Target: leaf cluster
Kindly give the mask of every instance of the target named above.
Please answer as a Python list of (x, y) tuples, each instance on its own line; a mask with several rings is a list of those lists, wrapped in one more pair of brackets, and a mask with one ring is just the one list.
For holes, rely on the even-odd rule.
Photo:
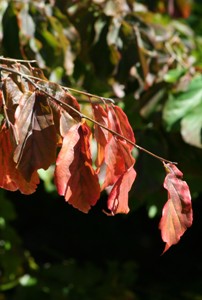
[[(37, 170), (41, 168), (45, 169), (56, 161), (55, 180), (58, 192), (76, 207), (86, 212), (96, 203), (102, 190), (109, 189), (108, 208), (110, 213), (128, 212), (128, 193), (135, 178), (134, 158), (131, 154), (133, 146), (143, 150), (136, 144), (130, 123), (137, 133), (136, 138), (147, 148), (153, 148), (154, 152), (161, 150), (168, 157), (172, 157), (183, 164), (190, 183), (196, 193), (202, 189), (198, 184), (201, 180), (200, 164), (201, 158), (201, 94), (200, 57), (201, 40), (187, 24), (184, 20), (173, 20), (167, 15), (153, 13), (145, 6), (135, 1), (85, 1), (81, 3), (65, 1), (48, 1), (41, 4), (37, 1), (28, 2), (4, 1), (0, 2), (1, 20), (1, 54), (26, 59), (36, 59), (39, 66), (43, 68), (50, 81), (45, 78), (40, 69), (35, 68), (27, 62), (25, 66), (16, 62), (2, 61), (4, 68), (2, 98), (2, 110), (1, 155), (7, 157), (3, 165), (9, 177), (2, 180), (2, 186), (14, 190), (18, 189), (27, 194), (34, 191), (39, 180)], [(148, 195), (152, 204), (161, 186), (163, 175), (147, 158), (141, 156), (137, 166), (138, 174), (142, 172), (135, 193), (144, 202)], [(66, 89), (52, 81), (68, 84), (75, 87), (89, 90), (95, 94), (102, 94), (105, 98), (82, 92), (77, 99)], [(106, 99), (110, 98), (119, 98), (129, 121), (122, 110)], [(170, 173), (174, 172), (175, 184), (179, 179), (176, 171), (170, 165), (165, 168)], [(174, 199), (183, 206), (180, 197), (174, 194)], [(180, 233), (174, 232), (178, 238), (184, 229)], [(184, 185), (180, 175), (180, 185)], [(185, 188), (189, 199), (189, 190)], [(151, 177), (151, 170), (156, 175)], [(191, 214), (186, 217), (191, 221)], [(165, 188), (172, 185), (166, 183)], [(83, 105), (86, 101), (91, 104)], [(159, 159), (167, 163), (166, 159)], [(173, 237), (173, 244), (177, 240)], [(157, 183), (157, 189), (153, 186)], [(86, 193), (88, 197), (84, 200)]]
[[(191, 198), (188, 185), (182, 179), (183, 174), (173, 163), (166, 160), (137, 145), (135, 139), (133, 131), (123, 110), (109, 101), (110, 99), (100, 98), (104, 104), (93, 103), (93, 95), (88, 94), (92, 117), (83, 114), (76, 98), (69, 93), (67, 89), (55, 83), (47, 81), (42, 73), (28, 62), (27, 66), (11, 59), (1, 59), (5, 62), (1, 66), (2, 79), (1, 102), (2, 121), (0, 135), (0, 159), (3, 165), (0, 178), (0, 186), (5, 189), (13, 191), (18, 190), (25, 194), (30, 194), (34, 192), (39, 182), (38, 169), (47, 169), (51, 164), (56, 163), (54, 176), (58, 194), (64, 196), (66, 200), (76, 208), (86, 213), (95, 205), (100, 197), (101, 191), (108, 190), (107, 210), (111, 215), (129, 212), (128, 199), (128, 194), (136, 177), (136, 172), (134, 168), (135, 160), (131, 153), (134, 147), (144, 151), (162, 161), (168, 174), (165, 179), (164, 186), (168, 191), (168, 201), (164, 207), (160, 227), (163, 239), (166, 243), (165, 251), (173, 244), (177, 243), (184, 232), (192, 223), (192, 213)], [(93, 140), (96, 145), (94, 160), (91, 152)], [(87, 120), (93, 123), (91, 127), (87, 124)], [(37, 78), (35, 74), (41, 74)]]

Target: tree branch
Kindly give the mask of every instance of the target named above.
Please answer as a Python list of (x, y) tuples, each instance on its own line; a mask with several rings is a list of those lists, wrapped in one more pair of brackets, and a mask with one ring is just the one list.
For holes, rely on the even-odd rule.
[[(18, 75), (19, 76), (20, 76), (26, 80), (38, 90), (43, 93), (48, 97), (55, 101), (55, 102), (59, 103), (60, 106), (64, 108), (66, 107), (77, 113), (80, 118), (83, 118), (97, 125), (111, 133), (114, 136), (116, 136), (124, 140), (128, 143), (132, 145), (136, 148), (150, 155), (159, 160), (163, 163), (166, 162), (166, 163), (177, 164), (177, 162), (173, 162), (155, 154), (148, 150), (140, 146), (117, 132), (111, 129), (82, 113), (70, 105), (60, 100), (59, 100), (44, 90), (36, 83), (32, 80), (45, 81), (40, 78), (25, 74), (11, 68), (10, 68), (0, 65), (0, 70)], [(62, 87), (66, 90), (67, 90), (82, 94), (86, 96), (91, 98), (92, 97), (101, 99), (103, 102), (107, 101), (113, 104), (113, 100), (109, 98), (99, 97), (99, 96), (84, 92), (69, 88), (66, 88)]]

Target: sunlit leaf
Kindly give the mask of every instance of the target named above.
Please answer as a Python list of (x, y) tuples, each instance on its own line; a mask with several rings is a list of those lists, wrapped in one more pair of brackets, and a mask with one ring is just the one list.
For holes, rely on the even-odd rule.
[[(96, 165), (98, 169), (98, 171), (100, 167), (104, 161), (105, 157), (105, 148), (109, 140), (109, 132), (96, 124), (94, 125), (95, 131), (94, 135), (97, 142), (97, 154)], [(92, 104), (94, 116), (95, 120), (106, 127), (108, 127), (108, 122), (107, 113), (101, 105), (97, 104)]]
[(202, 122), (201, 118), (200, 118), (202, 110), (202, 76), (198, 76), (192, 80), (185, 91), (180, 92), (176, 94), (171, 95), (164, 108), (163, 115), (164, 120), (167, 128), (169, 130), (178, 122), (180, 122), (181, 128), (181, 133), (184, 141), (190, 144), (201, 148), (202, 146), (201, 138)]
[(109, 195), (107, 204), (108, 208), (112, 214), (121, 213), (127, 214), (129, 212), (128, 199), (128, 194), (131, 188), (136, 176), (136, 173), (132, 166), (130, 169), (129, 169), (122, 175), (120, 177), (114, 185)]
[[(123, 174), (132, 166), (135, 164), (135, 160), (132, 156), (131, 151), (133, 146), (120, 138), (115, 136), (112, 136), (107, 144), (105, 148), (105, 157), (106, 171), (105, 180), (102, 187), (103, 189), (109, 186), (114, 184), (119, 178)], [(114, 106), (108, 107), (108, 112), (109, 128), (131, 140), (131, 142), (135, 141), (134, 135), (127, 119), (127, 118), (120, 108)]]
[(186, 142), (192, 145), (197, 147), (202, 148), (202, 104), (201, 102), (201, 106), (199, 106), (194, 109), (182, 119), (181, 124), (181, 133), (184, 140)]
[(164, 164), (167, 173), (166, 177), (164, 181), (164, 187), (168, 192), (168, 200), (165, 205), (162, 212), (162, 217), (159, 226), (161, 233), (163, 241), (166, 243), (165, 247), (164, 252), (168, 250), (171, 246), (179, 242), (180, 239), (188, 227), (192, 226), (192, 218), (193, 220), (192, 210), (191, 197), (189, 188), (186, 182), (182, 180), (183, 174), (175, 165), (167, 163), (168, 164)]
[(179, 121), (188, 114), (194, 109), (196, 108), (200, 108), (202, 105), (202, 76), (198, 76), (192, 80), (186, 89), (176, 94), (170, 95), (170, 99), (166, 102), (163, 113), (163, 118), (165, 122), (167, 129), (170, 130), (173, 125), (178, 121)]
[(92, 162), (89, 142), (90, 132), (88, 128), (85, 124), (74, 124), (67, 133), (63, 140), (62, 147), (57, 159), (56, 163), (55, 180), (58, 192), (60, 195), (64, 195), (66, 200), (76, 208), (86, 213), (88, 212), (91, 206), (95, 205), (100, 195), (100, 188), (97, 175), (92, 166)]

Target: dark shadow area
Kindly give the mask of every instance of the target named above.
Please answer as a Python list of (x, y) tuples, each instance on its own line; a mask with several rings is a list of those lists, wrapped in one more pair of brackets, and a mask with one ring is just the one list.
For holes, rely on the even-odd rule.
[[(54, 197), (46, 193), (41, 185), (35, 194), (27, 197), (17, 193), (9, 193), (18, 215), (14, 225), (23, 242), (23, 247), (29, 251), (41, 269), (42, 275), (44, 266), (48, 265), (59, 268), (63, 273), (64, 262), (74, 261), (75, 265), (74, 273), (79, 275), (81, 270), (89, 276), (89, 280), (94, 282), (94, 276), (100, 276), (99, 285), (104, 285), (106, 273), (106, 280), (110, 272), (119, 274), (126, 265), (131, 266), (130, 273), (127, 267), (124, 274), (130, 277), (126, 280), (129, 290), (134, 294), (129, 298), (124, 296), (119, 299), (122, 299), (157, 299), (192, 299), (202, 299), (202, 280), (201, 273), (202, 269), (200, 240), (202, 224), (200, 213), (202, 205), (199, 197), (193, 204), (194, 208), (194, 224), (185, 234), (178, 245), (174, 246), (165, 254), (161, 255), (164, 246), (161, 240), (158, 228), (159, 218), (149, 219), (145, 208), (140, 208), (126, 216), (118, 215), (114, 217), (109, 217), (102, 213), (102, 209), (105, 198), (101, 199), (98, 205), (87, 215), (76, 210), (66, 203), (63, 198)], [(92, 295), (87, 292), (89, 297), (82, 299), (92, 299)], [(94, 267), (88, 275), (89, 266)], [(117, 268), (111, 267), (114, 262)], [(96, 288), (92, 287), (96, 293)], [(65, 297), (60, 299), (70, 299)]]

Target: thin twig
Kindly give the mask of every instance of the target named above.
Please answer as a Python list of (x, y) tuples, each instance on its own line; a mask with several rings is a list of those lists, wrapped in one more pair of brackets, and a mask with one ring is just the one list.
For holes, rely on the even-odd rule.
[[(2, 66), (0, 66), (0, 70), (2, 70), (13, 73), (20, 76), (25, 79), (31, 84), (35, 87), (36, 90), (38, 90), (46, 95), (46, 96), (59, 103), (60, 106), (69, 108), (70, 109), (76, 113), (77, 113), (80, 118), (83, 118), (95, 124), (111, 133), (114, 136), (116, 136), (124, 140), (136, 148), (150, 155), (164, 163), (164, 162), (173, 164), (177, 164), (177, 162), (173, 162), (155, 154), (144, 148), (138, 145), (122, 135), (115, 131), (102, 124), (80, 112), (76, 109), (70, 105), (56, 98), (44, 90), (37, 84), (31, 79), (41, 80), (42, 79), (25, 74), (24, 74), (16, 70)], [(94, 97), (94, 95), (87, 93), (83, 93), (88, 96), (91, 95), (90, 97)], [(104, 100), (106, 98), (103, 98), (98, 96), (96, 97)]]
[(68, 91), (75, 92), (75, 93), (84, 95), (90, 98), (94, 98), (99, 99), (102, 101), (102, 100), (106, 102), (115, 103), (115, 101), (113, 99), (109, 98), (103, 97), (96, 95), (86, 92), (78, 90), (75, 89), (62, 86), (62, 88)]
[[(93, 98), (101, 100), (101, 102), (105, 101), (106, 102), (115, 103), (115, 101), (111, 98), (99, 96), (97, 95), (82, 91), (67, 87), (60, 85), (62, 88), (63, 89), (67, 91), (71, 91), (75, 93), (83, 95), (89, 98)], [(31, 75), (24, 74), (18, 71), (7, 67), (1, 66), (0, 67), (1, 69), (7, 71), (7, 72), (11, 72), (23, 77), (26, 78), (28, 77), (35, 80), (38, 80), (46, 82), (49, 81), (35, 76)], [(14, 60), (12, 59), (7, 59), (12, 61)], [(26, 61), (29, 62), (35, 62), (33, 61)], [(16, 60), (19, 61), (21, 60)]]
[(1, 56), (0, 55), (0, 60), (8, 61), (17, 62), (30, 63), (34, 63), (37, 61), (35, 60), (30, 60), (16, 59), (8, 58)]

